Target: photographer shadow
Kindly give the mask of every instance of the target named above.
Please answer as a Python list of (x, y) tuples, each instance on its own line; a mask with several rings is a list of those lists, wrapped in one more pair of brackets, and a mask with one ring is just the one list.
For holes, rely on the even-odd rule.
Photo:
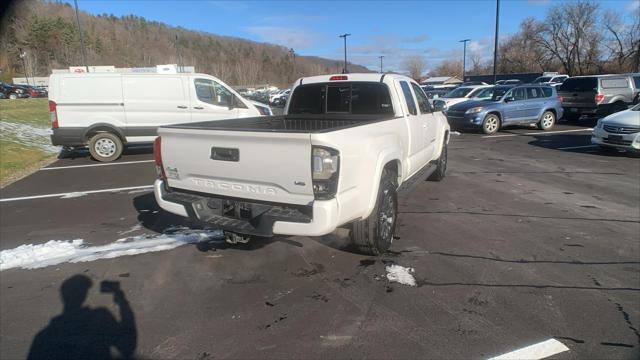
[(106, 308), (93, 308), (83, 305), (93, 284), (89, 278), (83, 275), (74, 275), (63, 282), (60, 288), (61, 297), (64, 305), (62, 314), (52, 318), (48, 325), (36, 335), (29, 350), (28, 359), (107, 359), (118, 358), (129, 359), (133, 358), (137, 342), (137, 332), (134, 314), (118, 282), (102, 281), (100, 292), (113, 294), (113, 300), (120, 309), (120, 321)]

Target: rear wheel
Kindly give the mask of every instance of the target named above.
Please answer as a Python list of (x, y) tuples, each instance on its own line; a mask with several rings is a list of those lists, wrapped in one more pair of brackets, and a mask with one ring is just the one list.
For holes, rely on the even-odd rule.
[(109, 162), (119, 158), (123, 150), (123, 143), (117, 135), (107, 132), (100, 132), (91, 137), (89, 144), (89, 151), (94, 159), (101, 162)]
[(540, 120), (537, 124), (538, 128), (543, 131), (551, 129), (554, 125), (556, 120), (555, 115), (553, 112), (549, 111), (545, 111), (542, 116)]
[(394, 173), (384, 168), (382, 175), (377, 198), (376, 204), (373, 211), (369, 217), (365, 219), (357, 221), (352, 224), (350, 236), (352, 244), (358, 252), (371, 255), (378, 255), (383, 253), (390, 248), (393, 239), (397, 218), (397, 178)]
[(484, 134), (490, 135), (494, 134), (499, 130), (500, 126), (500, 120), (498, 116), (494, 114), (490, 114), (485, 117), (485, 118), (482, 125), (482, 130)]

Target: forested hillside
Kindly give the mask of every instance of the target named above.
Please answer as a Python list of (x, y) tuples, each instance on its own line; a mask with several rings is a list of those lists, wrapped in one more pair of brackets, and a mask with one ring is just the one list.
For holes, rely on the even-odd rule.
[[(335, 72), (343, 66), (339, 61), (320, 58), (294, 55), (285, 47), (177, 28), (136, 16), (117, 17), (107, 14), (95, 16), (80, 11), (80, 15), (88, 65), (113, 65), (117, 67), (140, 67), (171, 63), (195, 66), (197, 72), (207, 73), (220, 78), (229, 84), (240, 85), (265, 83), (286, 84), (298, 77)], [(74, 8), (65, 3), (38, 1), (17, 1), (3, 19), (0, 30), (0, 69), (3, 80), (9, 80), (14, 76), (23, 76), (23, 66), (19, 50), (26, 52), (27, 73), (31, 76), (48, 76), (52, 69), (82, 64), (80, 42), (75, 20)], [(356, 65), (349, 65), (350, 72), (369, 72), (366, 68)]]

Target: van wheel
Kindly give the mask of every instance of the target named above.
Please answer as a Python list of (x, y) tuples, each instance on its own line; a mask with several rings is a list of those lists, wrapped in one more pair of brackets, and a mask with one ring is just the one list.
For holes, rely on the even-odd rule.
[(94, 159), (101, 162), (109, 162), (115, 160), (120, 157), (123, 150), (123, 143), (119, 137), (109, 132), (100, 132), (91, 137), (89, 144), (89, 151)]
[(442, 151), (440, 156), (437, 161), (437, 167), (435, 171), (429, 176), (428, 181), (439, 181), (443, 180), (446, 174), (448, 152), (447, 151), (447, 143), (443, 141)]
[(500, 126), (500, 120), (498, 116), (494, 114), (490, 114), (485, 117), (485, 118), (482, 125), (482, 130), (484, 134), (490, 135), (494, 134), (499, 130)]
[(555, 115), (553, 112), (549, 111), (545, 111), (542, 116), (542, 117), (538, 123), (537, 122), (537, 127), (541, 130), (545, 131), (551, 129), (554, 125), (556, 120)]
[(372, 213), (368, 218), (354, 222), (350, 231), (351, 242), (358, 252), (370, 255), (378, 255), (383, 253), (389, 249), (393, 240), (397, 218), (397, 176), (392, 172), (384, 169), (382, 175), (375, 207)]

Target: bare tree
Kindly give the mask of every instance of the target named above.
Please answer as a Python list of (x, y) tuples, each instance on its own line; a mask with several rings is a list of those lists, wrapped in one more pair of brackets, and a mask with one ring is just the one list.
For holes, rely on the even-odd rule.
[(411, 55), (406, 57), (403, 61), (403, 69), (408, 72), (410, 77), (418, 81), (419, 81), (426, 67), (426, 63), (423, 57), (419, 55)]
[(604, 42), (604, 45), (607, 49), (609, 53), (609, 60), (615, 64), (615, 68), (620, 72), (625, 71), (631, 72), (640, 70), (640, 7), (637, 14), (630, 13), (630, 17), (633, 23), (628, 24), (623, 21), (624, 15), (619, 12), (609, 10), (604, 13), (602, 24), (607, 31), (608, 36)]
[(457, 77), (462, 79), (462, 60), (450, 60), (448, 61), (443, 61), (436, 67), (429, 72), (429, 76), (446, 76)]

